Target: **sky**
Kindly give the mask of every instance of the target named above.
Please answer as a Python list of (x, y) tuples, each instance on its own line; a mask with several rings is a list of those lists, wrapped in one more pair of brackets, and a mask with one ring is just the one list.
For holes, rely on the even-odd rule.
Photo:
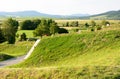
[(0, 11), (13, 12), (20, 11), (33, 10), (43, 13), (49, 14), (64, 15), (79, 14), (97, 14), (113, 10), (120, 10), (120, 0), (0, 0)]

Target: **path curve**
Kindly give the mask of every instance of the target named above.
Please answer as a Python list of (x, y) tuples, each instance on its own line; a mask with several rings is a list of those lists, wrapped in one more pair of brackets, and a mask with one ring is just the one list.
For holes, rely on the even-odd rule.
[(13, 58), (3, 61), (0, 62), (0, 68), (12, 65), (16, 64), (28, 58), (32, 53), (34, 49), (38, 44), (40, 41), (40, 39), (38, 39), (31, 48), (27, 54), (28, 55), (24, 55), (19, 57)]

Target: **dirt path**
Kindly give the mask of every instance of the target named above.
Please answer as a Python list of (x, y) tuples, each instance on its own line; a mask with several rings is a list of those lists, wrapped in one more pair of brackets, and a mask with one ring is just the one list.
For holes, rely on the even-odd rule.
[(8, 66), (19, 63), (24, 60), (28, 58), (32, 53), (34, 49), (38, 44), (40, 41), (40, 39), (38, 39), (34, 44), (27, 54), (28, 55), (21, 56), (16, 58), (12, 58), (8, 60), (2, 61), (0, 63), (0, 68)]

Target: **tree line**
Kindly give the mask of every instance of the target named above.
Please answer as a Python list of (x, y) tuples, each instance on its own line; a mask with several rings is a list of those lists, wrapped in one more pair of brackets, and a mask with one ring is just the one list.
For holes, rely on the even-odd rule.
[[(65, 27), (78, 27), (83, 26), (87, 27), (91, 26), (92, 27), (97, 26), (97, 23), (93, 20), (92, 20), (88, 23), (86, 22), (85, 24), (81, 24), (77, 21), (65, 22), (65, 24), (64, 22), (62, 26)], [(104, 20), (103, 19), (99, 25), (104, 26), (108, 25), (106, 24), (111, 24), (109, 23), (111, 22)]]
[[(50, 35), (54, 34), (53, 35), (57, 33), (68, 33), (68, 31), (66, 29), (62, 28), (60, 28), (54, 20), (50, 19), (42, 19), (26, 20), (19, 23), (18, 21), (11, 18), (10, 18), (6, 20), (0, 25), (0, 43), (5, 42), (3, 41), (8, 41), (9, 44), (14, 44), (16, 40), (15, 38), (17, 38), (15, 37), (20, 35), (16, 35), (18, 28), (19, 26), (21, 30), (34, 30), (33, 34), (35, 35), (33, 36), (41, 36), (41, 37), (45, 35)], [(26, 40), (26, 35), (24, 32), (21, 36), (21, 39), (19, 40)]]

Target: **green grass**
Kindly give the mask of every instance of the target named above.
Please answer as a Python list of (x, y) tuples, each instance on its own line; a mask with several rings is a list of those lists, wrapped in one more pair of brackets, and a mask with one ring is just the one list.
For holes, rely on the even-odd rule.
[(0, 44), (0, 53), (12, 56), (17, 57), (18, 56), (25, 55), (27, 53), (34, 43), (33, 41), (26, 41), (22, 42), (17, 42), (14, 44), (10, 44), (4, 43)]
[(30, 57), (21, 63), (17, 65), (11, 66), (10, 68), (6, 69), (0, 69), (1, 78), (5, 79), (8, 78), (15, 79), (13, 78), (24, 79), (22, 78), (29, 79), (119, 79), (120, 77), (120, 30), (111, 30), (109, 31), (87, 32), (83, 32), (82, 34), (74, 34), (62, 35), (58, 35), (53, 37), (49, 37), (43, 38), (34, 51)]
[(120, 77), (120, 69), (119, 67), (107, 66), (94, 66), (90, 67), (86, 66), (87, 67), (76, 67), (68, 68), (70, 67), (66, 68), (65, 67), (57, 68), (41, 68), (43, 69), (37, 68), (14, 68), (0, 69), (0, 79), (119, 79)]
[(94, 66), (114, 66), (119, 65), (120, 57), (120, 32), (119, 30), (115, 30), (113, 31), (108, 31), (96, 32), (92, 32), (80, 34), (74, 34), (59, 36), (42, 39), (40, 43), (35, 49), (35, 50), (32, 54), (27, 60), (22, 63), (16, 66), (19, 67), (69, 67)]
[(28, 39), (29, 38), (34, 37), (33, 34), (33, 30), (18, 30), (17, 34), (22, 35), (20, 34), (25, 33)]

